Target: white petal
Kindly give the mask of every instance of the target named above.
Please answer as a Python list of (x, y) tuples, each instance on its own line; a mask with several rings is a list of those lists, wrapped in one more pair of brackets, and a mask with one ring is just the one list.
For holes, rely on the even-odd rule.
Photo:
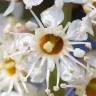
[(91, 19), (95, 19), (96, 17), (96, 9), (92, 10), (89, 14), (86, 15)]
[(12, 92), (8, 94), (8, 92), (2, 92), (0, 96), (23, 96), (15, 92)]
[(96, 51), (91, 51), (87, 53), (86, 56), (86, 62), (90, 65), (96, 68)]
[(81, 25), (82, 23), (82, 21), (80, 20), (74, 20), (69, 27), (67, 32), (66, 37), (67, 38), (70, 40), (74, 40), (79, 41), (86, 40), (88, 37), (85, 30), (84, 31), (85, 25), (83, 29)]
[(42, 0), (23, 0), (24, 4), (25, 2), (26, 8), (32, 9), (31, 8), (33, 7), (31, 6), (36, 6), (42, 3), (44, 1)]
[(24, 25), (28, 28), (28, 30), (32, 31), (38, 27), (38, 26), (35, 22), (29, 21)]
[(7, 18), (2, 15), (4, 14), (0, 14), (0, 35), (2, 33), (5, 27), (8, 23)]
[[(82, 26), (84, 31), (92, 35), (93, 37), (94, 35), (92, 24), (91, 19), (92, 21), (92, 17), (88, 16), (89, 17), (85, 16), (87, 17), (82, 18)], [(94, 21), (94, 18), (93, 19)]]
[(33, 74), (31, 74), (31, 82), (34, 83), (40, 83), (44, 82), (44, 81), (46, 77), (46, 70), (44, 68), (40, 70), (37, 69), (36, 71), (35, 68)]
[(85, 0), (64, 0), (65, 3), (70, 3), (68, 2), (77, 3), (81, 3), (79, 4), (84, 3), (85, 3)]
[(12, 12), (13, 16), (14, 16), (18, 19), (21, 18), (21, 17), (23, 13), (23, 3), (21, 2), (17, 2), (19, 3), (16, 3), (14, 11)]
[(52, 57), (50, 58), (48, 58), (48, 66), (47, 64), (48, 70), (50, 70), (51, 73), (55, 68), (55, 63)]
[(86, 52), (83, 50), (79, 48), (75, 48), (73, 52), (74, 56), (80, 58), (84, 57), (84, 56)]
[(70, 81), (71, 82), (75, 80), (77, 78), (79, 78), (79, 76), (83, 76), (84, 75), (84, 71), (83, 68), (82, 68), (68, 58), (67, 57), (63, 57), (63, 59), (61, 59), (60, 67), (60, 71), (62, 80), (66, 81)]
[(5, 12), (4, 11), (4, 16), (6, 16), (10, 14), (12, 11), (13, 13), (13, 11), (15, 7), (15, 0), (11, 0), (11, 2), (9, 6)]
[(58, 8), (54, 5), (55, 6), (53, 6), (50, 8), (49, 8), (43, 12), (41, 14), (41, 19), (44, 25), (47, 26), (56, 26), (60, 24), (64, 19), (64, 14), (62, 10)]
[(3, 78), (0, 82), (0, 90), (6, 90), (7, 89), (8, 90), (10, 78), (4, 77), (6, 78)]
[(32, 41), (32, 35), (30, 34), (24, 34), (20, 35), (20, 37), (17, 37), (16, 40), (15, 44), (15, 48), (22, 51), (28, 50), (29, 47), (32, 48), (33, 41), (32, 43), (33, 39)]
[[(47, 71), (47, 66), (46, 61), (42, 67), (41, 69), (40, 66), (40, 62), (42, 61), (37, 61), (39, 62), (35, 65), (37, 65), (33, 70), (31, 76), (31, 82), (34, 83), (41, 83), (45, 80), (46, 76), (46, 71), (47, 73), (46, 69)], [(39, 67), (38, 68), (38, 66), (39, 66)]]
[(45, 90), (46, 84), (44, 83), (39, 83), (33, 84), (35, 83), (31, 84), (33, 83), (26, 83), (27, 89), (28, 87), (29, 93), (28, 94), (24, 93), (24, 96), (30, 96), (32, 93), (32, 96), (47, 96), (45, 94)]
[(64, 2), (64, 0), (55, 0), (55, 3), (56, 7), (61, 8), (63, 8)]

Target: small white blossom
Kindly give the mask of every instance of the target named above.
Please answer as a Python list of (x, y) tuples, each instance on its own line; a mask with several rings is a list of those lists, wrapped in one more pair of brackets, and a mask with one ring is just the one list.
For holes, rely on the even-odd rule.
[[(27, 51), (21, 51), (15, 50), (14, 42), (15, 38), (14, 35), (8, 34), (3, 34), (2, 39), (3, 39), (0, 46), (0, 51), (1, 49), (0, 54), (0, 91), (5, 90), (3, 91), (7, 92), (9, 95), (10, 91), (11, 93), (14, 87), (14, 90), (21, 94), (23, 94), (23, 91), (21, 87), (22, 85), (26, 93), (27, 91), (28, 93), (28, 89), (26, 88), (25, 79), (26, 74), (27, 74), (25, 70), (24, 71), (25, 66), (23, 66), (28, 64), (26, 60), (27, 59), (22, 58), (25, 56), (26, 56)], [(1, 35), (0, 37), (1, 39)]]
[(76, 77), (73, 76), (75, 75), (71, 76), (75, 78), (71, 78), (69, 82), (67, 79), (67, 84), (61, 84), (61, 87), (65, 88), (72, 87), (76, 88), (75, 94), (79, 96), (88, 96), (92, 95), (95, 96), (96, 92), (95, 94), (96, 90), (96, 52), (95, 51), (91, 51), (87, 53), (84, 57), (84, 61), (87, 65), (87, 68), (90, 69), (86, 71), (82, 74), (80, 74)]

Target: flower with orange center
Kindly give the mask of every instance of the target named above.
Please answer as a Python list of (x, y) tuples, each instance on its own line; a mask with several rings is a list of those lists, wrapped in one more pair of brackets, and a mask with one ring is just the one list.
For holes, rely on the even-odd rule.
[[(35, 34), (31, 37), (33, 38), (32, 40), (33, 44), (31, 44), (33, 49), (32, 54), (32, 56), (35, 56), (36, 60), (32, 63), (32, 67), (30, 69), (26, 78), (29, 78), (27, 77), (31, 76), (31, 81), (36, 83), (37, 82), (43, 82), (46, 78), (47, 88), (46, 90), (47, 94), (50, 94), (49, 85), (49, 80), (50, 74), (54, 69), (56, 64), (57, 72), (57, 82), (55, 87), (54, 85), (53, 89), (56, 91), (59, 90), (59, 85), (60, 77), (63, 80), (68, 80), (66, 79), (71, 78), (71, 75), (75, 74), (73, 75), (79, 74), (79, 73), (81, 69), (80, 65), (81, 66), (86, 69), (86, 68), (82, 63), (77, 60), (72, 56), (71, 56), (69, 52), (73, 52), (76, 57), (80, 58), (84, 56), (86, 52), (78, 48), (74, 49), (72, 45), (77, 44), (81, 44), (90, 45), (90, 43), (88, 42), (78, 42), (72, 41), (68, 38), (72, 37), (68, 35), (71, 34), (72, 36), (75, 35), (68, 32), (66, 34), (64, 30), (66, 30), (69, 24), (68, 22), (68, 24), (63, 30), (63, 27), (61, 26), (56, 27), (52, 28), (39, 28), (35, 30)], [(65, 67), (69, 69), (65, 71)], [(78, 70), (76, 70), (77, 67)], [(81, 75), (82, 73), (82, 72), (80, 73)]]
[(5, 59), (3, 63), (5, 67), (5, 69), (10, 76), (13, 76), (16, 72), (16, 61), (15, 60), (11, 58), (6, 58), (8, 59)]
[[(19, 58), (21, 54), (22, 57), (22, 52), (20, 53), (21, 52), (16, 52), (18, 53), (10, 54), (10, 56), (5, 54), (6, 55), (2, 54), (5, 56), (2, 56), (1, 60), (0, 58), (0, 88), (1, 92), (2, 90), (6, 90), (4, 91), (9, 93), (7, 94), (11, 93), (11, 90), (12, 92), (14, 87), (16, 89), (14, 90), (21, 94), (23, 94), (23, 89), (22, 91), (21, 84), (24, 88), (26, 93), (27, 91), (28, 93), (27, 87), (26, 89), (25, 78), (26, 74), (27, 74), (23, 67), (21, 67), (22, 63), (22, 59)], [(18, 55), (18, 60), (17, 58)]]
[[(81, 84), (79, 80), (80, 86), (79, 84), (75, 85), (74, 85), (76, 89), (76, 92), (77, 96), (96, 96), (96, 77), (95, 79), (96, 76), (94, 76), (90, 75), (87, 79), (87, 77), (84, 77), (83, 81), (82, 79), (83, 83), (82, 81)], [(87, 74), (87, 76), (88, 76), (88, 75)], [(85, 79), (86, 80), (84, 80), (84, 79)]]
[[(82, 74), (82, 68), (87, 69), (87, 67), (75, 58), (76, 57), (81, 58), (85, 55), (85, 51), (79, 48), (74, 49), (73, 45), (80, 44), (82, 44), (89, 48), (91, 48), (91, 44), (88, 42), (83, 42), (83, 40), (86, 40), (88, 36), (87, 36), (86, 32), (80, 32), (81, 30), (80, 25), (81, 27), (81, 23), (74, 22), (70, 23), (68, 23), (63, 29), (63, 25), (59, 25), (62, 21), (64, 19), (64, 15), (60, 9), (56, 8), (55, 4), (54, 6), (53, 6), (42, 13), (41, 14), (41, 19), (43, 23), (43, 25), (33, 11), (31, 9), (30, 11), (33, 15), (35, 18), (37, 22), (40, 27), (35, 29), (35, 34), (20, 33), (19, 32), (16, 40), (17, 42), (17, 48), (20, 50), (26, 50), (27, 47), (26, 46), (30, 46), (29, 50), (32, 49), (30, 58), (32, 59), (35, 58), (34, 60), (35, 61), (31, 63), (31, 67), (29, 64), (29, 70), (26, 72), (28, 73), (26, 77), (26, 80), (30, 75), (32, 83), (40, 83), (44, 81), (46, 79), (47, 88), (46, 89), (47, 94), (50, 95), (51, 93), (50, 89), (49, 88), (49, 82), (50, 74), (54, 69), (56, 65), (57, 71), (57, 80), (56, 85), (52, 88), (56, 91), (60, 90), (59, 89), (59, 84), (60, 78), (65, 81), (71, 79), (72, 76), (76, 77), (78, 74)], [(74, 58), (70, 53), (70, 52), (74, 52), (73, 53), (75, 57)], [(18, 36), (20, 36), (23, 38), (18, 38)], [(19, 44), (21, 45), (18, 45)], [(25, 46), (25, 49), (24, 47)], [(66, 70), (67, 69), (69, 70)]]
[(46, 34), (45, 36), (41, 37), (39, 44), (40, 47), (42, 51), (43, 51), (47, 54), (48, 54), (52, 55), (57, 54), (62, 50), (63, 46), (63, 41), (61, 37), (57, 36), (56, 36), (53, 34)]
[(67, 84), (61, 84), (61, 87), (66, 88), (70, 87), (74, 87), (76, 90), (76, 95), (79, 96), (96, 96), (96, 51), (91, 51), (87, 53), (84, 57), (84, 61), (87, 65), (87, 67), (89, 70), (88, 71), (84, 71), (82, 75), (79, 74), (77, 77), (72, 76), (75, 77), (70, 79), (72, 80), (68, 81), (67, 79)]
[(76, 96), (96, 96), (96, 85), (95, 87), (96, 83), (96, 74), (95, 76), (96, 72), (94, 69), (91, 69), (89, 68), (90, 71), (88, 72), (89, 71), (85, 72), (83, 72), (85, 73), (80, 76), (79, 74), (77, 77), (72, 76), (75, 78), (71, 78), (71, 80), (66, 83), (68, 84), (61, 84), (61, 87), (64, 88), (72, 88), (70, 87), (75, 88), (75, 92)]

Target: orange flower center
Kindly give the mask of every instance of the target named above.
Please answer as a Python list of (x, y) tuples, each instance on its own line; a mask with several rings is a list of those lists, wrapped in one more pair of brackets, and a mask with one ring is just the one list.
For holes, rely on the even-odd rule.
[(86, 89), (87, 96), (96, 96), (96, 78), (94, 79), (92, 79), (89, 83)]
[(40, 38), (39, 45), (41, 50), (47, 54), (54, 55), (54, 54), (58, 54), (62, 49), (64, 44), (63, 45), (63, 41), (61, 37), (57, 36), (56, 36), (53, 34), (48, 34), (44, 35), (44, 36)]
[(16, 69), (15, 64), (16, 66), (16, 61), (15, 60), (11, 58), (8, 58), (3, 61), (5, 62), (3, 62), (5, 67), (4, 67), (9, 75), (12, 76), (16, 73)]

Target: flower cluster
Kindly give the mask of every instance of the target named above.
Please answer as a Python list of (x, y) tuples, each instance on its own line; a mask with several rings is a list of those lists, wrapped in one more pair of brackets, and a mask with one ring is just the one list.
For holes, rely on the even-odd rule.
[[(78, 96), (96, 96), (96, 51), (92, 50), (92, 44), (88, 39), (90, 35), (91, 38), (95, 38), (95, 29), (94, 31), (96, 24), (96, 0), (55, 0), (53, 5), (49, 8), (43, 11), (40, 15), (40, 20), (36, 15), (33, 10), (33, 6), (41, 5), (40, 4), (44, 2), (42, 1), (44, 0), (5, 0), (10, 2), (9, 6), (4, 13), (5, 14), (0, 14), (0, 48), (0, 96), (25, 96), (24, 94), (29, 92), (29, 89), (27, 85), (28, 82), (35, 83), (41, 83), (45, 81), (46, 81), (46, 87), (45, 92), (46, 92), (48, 96), (54, 96), (54, 95), (50, 89), (50, 83), (51, 77), (50, 79), (51, 72), (53, 72), (56, 68), (57, 72), (57, 77), (55, 86), (53, 86), (53, 90), (58, 92), (60, 88), (66, 88), (71, 87), (75, 88), (75, 94)], [(61, 23), (67, 18), (64, 18), (65, 14), (64, 16), (63, 5), (70, 3), (81, 4), (86, 14), (87, 15), (80, 20), (79, 19), (67, 22), (65, 26)], [(31, 13), (34, 18), (26, 22), (20, 19), (21, 15), (23, 11), (23, 7), (28, 10)], [(81, 44), (84, 48), (88, 49), (87, 51), (79, 47), (74, 47), (77, 46)], [(13, 14), (13, 17), (8, 16), (9, 14)], [(60, 83), (60, 80), (64, 81), (62, 82), (64, 83)], [(22, 5), (25, 4), (24, 6)]]

